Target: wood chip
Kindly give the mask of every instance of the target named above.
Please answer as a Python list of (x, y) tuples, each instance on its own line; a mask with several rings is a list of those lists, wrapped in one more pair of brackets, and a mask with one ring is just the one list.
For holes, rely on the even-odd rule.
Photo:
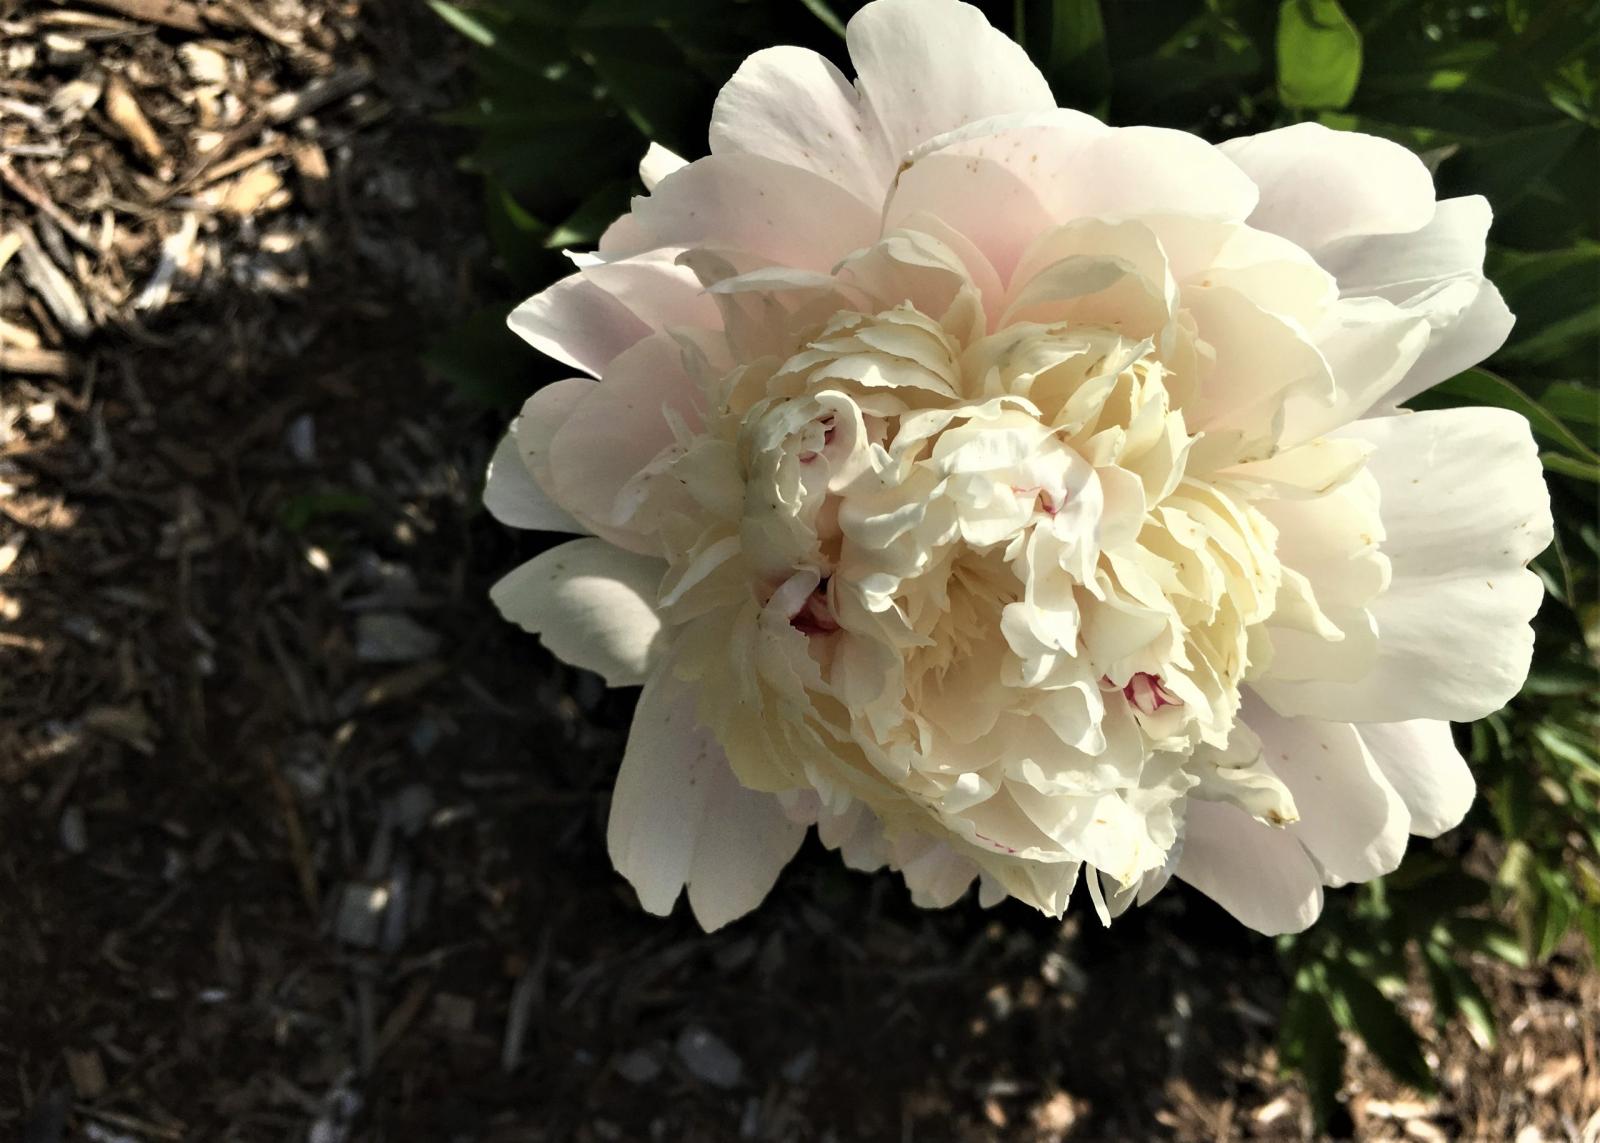
[[(38, 334), (32, 329), (0, 318), (0, 345), (29, 350), (40, 348), (42, 343)], [(0, 260), (0, 267), (5, 264)]]
[(49, 33), (43, 36), (48, 58), (52, 64), (62, 67), (86, 64), (92, 61), (93, 56), (83, 39), (58, 33)]
[(0, 575), (6, 574), (15, 563), (27, 541), (28, 533), (24, 531), (16, 531), (0, 547)]
[(1547, 1096), (1569, 1078), (1577, 1074), (1582, 1069), (1582, 1062), (1578, 1056), (1570, 1055), (1546, 1064), (1539, 1073), (1528, 1082), (1527, 1088), (1530, 1093), (1541, 1098)]
[(69, 81), (56, 90), (49, 100), (49, 109), (65, 124), (77, 123), (99, 101), (104, 89), (104, 78), (97, 73)]
[(177, 52), (186, 71), (195, 82), (209, 86), (222, 86), (227, 83), (229, 74), (229, 61), (224, 54), (210, 47), (196, 43), (186, 43), (178, 47)]
[(197, 197), (219, 211), (242, 217), (252, 216), (287, 204), (289, 197), (281, 178), (269, 163), (261, 163), (233, 179), (216, 184)]
[(372, 81), (372, 71), (364, 66), (355, 66), (314, 81), (296, 92), (285, 92), (266, 102), (263, 111), (266, 119), (276, 125), (297, 119), (339, 99), (354, 93)]
[(189, 212), (184, 217), (179, 230), (162, 241), (160, 261), (149, 281), (133, 302), (134, 309), (142, 311), (158, 311), (167, 303), (173, 283), (188, 261), (198, 232), (198, 215)]
[(301, 192), (305, 201), (316, 210), (326, 205), (329, 199), (329, 184), (330, 170), (324, 149), (314, 141), (306, 140), (294, 144), (290, 151), (290, 157), (295, 171), (301, 183)]
[(83, 1100), (92, 1100), (103, 1094), (107, 1087), (107, 1080), (103, 1064), (98, 1053), (92, 1049), (82, 1052), (71, 1049), (64, 1049), (64, 1056), (70, 1080), (78, 1097)]
[(95, 6), (120, 14), (138, 21), (158, 24), (162, 26), (198, 34), (208, 30), (209, 26), (198, 5), (182, 0), (88, 0)]
[(0, 375), (12, 373), (63, 378), (71, 375), (74, 371), (73, 361), (66, 352), (40, 348), (23, 348), (0, 344)]
[(11, 164), (8, 158), (0, 157), (0, 181), (3, 181), (82, 246), (97, 255), (99, 250), (92, 236), (85, 227), (67, 215), (45, 194), (26, 180)]
[(129, 86), (119, 76), (111, 75), (105, 89), (105, 113), (142, 155), (158, 170), (168, 169), (166, 149), (148, 120)]
[(304, 903), (313, 919), (321, 915), (321, 903), (314, 863), (293, 791), (284, 777), (271, 750), (265, 748), (259, 753), (279, 808), (289, 846), (289, 854)]
[(134, 702), (123, 706), (103, 705), (92, 708), (83, 715), (83, 722), (85, 727), (99, 734), (130, 746), (147, 756), (155, 753), (153, 738), (156, 728), (141, 706)]
[(220, 157), (220, 152), (228, 147), (228, 142), (224, 141), (220, 146), (218, 153), (211, 156), (212, 162), (201, 171), (187, 178), (186, 183), (199, 187), (205, 187), (235, 174), (267, 158), (275, 157), (283, 152), (283, 146), (281, 140), (275, 140), (246, 150), (224, 159)]
[(21, 242), (19, 252), (24, 280), (46, 305), (56, 320), (74, 336), (85, 337), (91, 332), (93, 327), (83, 300), (71, 281), (44, 252), (30, 227), (24, 227), (19, 231)]

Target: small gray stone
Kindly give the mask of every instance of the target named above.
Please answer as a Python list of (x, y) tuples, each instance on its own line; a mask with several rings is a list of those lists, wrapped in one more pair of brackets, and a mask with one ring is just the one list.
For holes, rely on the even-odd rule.
[(413, 783), (403, 788), (393, 797), (393, 810), (395, 823), (406, 836), (414, 836), (420, 832), (435, 808), (435, 799), (431, 789), (419, 783)]
[(402, 613), (373, 612), (360, 615), (356, 622), (356, 655), (361, 661), (371, 663), (406, 663), (430, 657), (438, 650), (441, 641), (437, 634)]
[(663, 1066), (654, 1051), (642, 1048), (629, 1051), (614, 1062), (614, 1069), (621, 1077), (631, 1083), (641, 1085), (649, 1083), (659, 1076)]
[(358, 882), (347, 882), (341, 888), (334, 926), (337, 937), (344, 943), (360, 947), (374, 947), (381, 937), (383, 916), (389, 902), (389, 889), (386, 885)]
[(788, 1082), (795, 1085), (800, 1085), (812, 1074), (818, 1059), (817, 1049), (813, 1046), (807, 1046), (782, 1066), (782, 1076)]
[(80, 855), (87, 851), (89, 845), (83, 809), (76, 805), (68, 805), (62, 813), (59, 822), (61, 844), (66, 851), (74, 855)]
[(301, 414), (290, 422), (285, 433), (285, 442), (291, 456), (300, 463), (308, 466), (316, 463), (317, 456), (315, 422), (310, 414)]
[(718, 1088), (729, 1089), (737, 1086), (742, 1080), (742, 1061), (725, 1042), (704, 1027), (692, 1025), (682, 1031), (676, 1045), (677, 1056), (697, 1079)]

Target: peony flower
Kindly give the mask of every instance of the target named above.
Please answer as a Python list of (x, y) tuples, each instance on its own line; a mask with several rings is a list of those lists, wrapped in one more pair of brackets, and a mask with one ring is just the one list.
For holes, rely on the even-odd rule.
[(1461, 821), (1475, 789), (1448, 727), (1501, 707), (1526, 678), (1542, 582), (1525, 565), (1552, 539), (1548, 500), (1527, 422), (1499, 409), (1406, 413), (1397, 404), (1482, 359), (1503, 343), (1513, 319), (1481, 271), (1491, 210), (1481, 197), (1437, 201), (1427, 168), (1397, 144), (1305, 123), (1216, 146), (1170, 129), (1110, 127), (1056, 105), (1021, 48), (954, 0), (876, 0), (847, 29), (855, 83), (813, 52), (778, 47), (750, 57), (719, 94), (706, 158), (690, 163), (654, 147), (640, 168), (647, 189), (569, 276), (518, 308), (509, 323), (530, 344), (587, 375), (536, 392), (493, 458), (485, 500), (508, 525), (576, 534), (496, 584), (496, 605), (560, 657), (619, 686), (644, 684), (610, 809), (609, 852), (647, 911), (667, 914), (683, 890), (706, 929), (743, 915), (762, 900), (810, 827), (854, 869), (897, 869), (919, 905), (948, 905), (977, 881), (985, 905), (1010, 897), (1059, 916), (1080, 879), (1102, 920), (1149, 899), (1175, 874), (1263, 933), (1301, 930), (1319, 914), (1324, 889), (1394, 870), (1412, 833), (1431, 837)]

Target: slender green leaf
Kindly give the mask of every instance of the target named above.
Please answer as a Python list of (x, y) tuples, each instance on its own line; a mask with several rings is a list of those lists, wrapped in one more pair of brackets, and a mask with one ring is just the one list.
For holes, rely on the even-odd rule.
[(1449, 405), (1494, 405), (1523, 415), (1536, 433), (1564, 450), (1573, 457), (1594, 464), (1600, 464), (1600, 454), (1593, 450), (1554, 413), (1506, 379), (1485, 369), (1469, 369), (1434, 387), (1420, 400), (1411, 402), (1421, 407), (1437, 408)]
[(1344, 1014), (1335, 1006), (1336, 1015), (1347, 1015), (1347, 1027), (1361, 1036), (1369, 1049), (1397, 1079), (1419, 1091), (1432, 1091), (1436, 1085), (1415, 1030), (1391, 1000), (1357, 970), (1345, 963), (1333, 962), (1327, 966), (1329, 983), (1334, 995), (1343, 1001)]
[(1600, 484), (1600, 465), (1582, 460), (1578, 460), (1564, 454), (1547, 452), (1541, 454), (1540, 460), (1548, 470), (1594, 484)]
[(1441, 926), (1441, 931), (1453, 946), (1461, 950), (1493, 956), (1519, 968), (1526, 967), (1529, 962), (1526, 951), (1518, 942), (1514, 933), (1498, 922), (1485, 918), (1454, 918), (1447, 924)]
[(437, 14), (464, 36), (483, 47), (494, 48), (497, 39), (495, 31), (472, 15), (445, 0), (428, 0), (429, 7)]
[(1297, 976), (1295, 987), (1285, 1008), (1280, 1031), (1280, 1054), (1287, 1065), (1299, 1071), (1305, 1082), (1314, 1117), (1319, 1127), (1325, 1129), (1339, 1108), (1338, 1094), (1342, 1083), (1346, 1052), (1337, 1025), (1314, 970), (1306, 967)]
[(802, 4), (829, 30), (841, 38), (845, 36), (845, 25), (832, 10), (826, 0), (801, 0)]
[(1469, 972), (1454, 960), (1446, 950), (1432, 944), (1424, 947), (1425, 963), (1440, 1012), (1460, 1016), (1479, 1049), (1488, 1050), (1493, 1047), (1496, 1036), (1494, 1016), (1492, 1006)]
[(1532, 949), (1535, 960), (1542, 962), (1552, 955), (1565, 935), (1572, 920), (1575, 903), (1571, 891), (1561, 878), (1549, 870), (1541, 868), (1535, 871), (1532, 886), (1536, 903), (1532, 913)]

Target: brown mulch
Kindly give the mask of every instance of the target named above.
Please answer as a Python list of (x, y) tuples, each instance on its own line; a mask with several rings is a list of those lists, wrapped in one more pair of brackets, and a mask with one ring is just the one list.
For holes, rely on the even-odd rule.
[[(1193, 894), (1175, 890), (1107, 932), (1080, 916), (1056, 926), (1021, 909), (916, 911), (894, 878), (857, 876), (810, 843), (761, 912), (714, 935), (642, 915), (604, 857), (603, 819), (632, 698), (558, 665), (492, 614), (486, 586), (538, 544), (498, 527), (477, 508), (480, 474), (502, 416), (466, 404), (418, 364), (424, 347), (469, 311), (493, 278), (473, 183), (455, 168), (465, 144), (435, 122), (462, 94), (461, 54), (422, 5), (374, 0), (0, 0), (0, 1137), (26, 1141), (299, 1140), (313, 1141), (1308, 1139), (1304, 1096), (1279, 1076), (1272, 1046), (1283, 989), (1273, 952)], [(1600, 980), (1566, 955), (1541, 969), (1479, 966), (1503, 1020), (1500, 1041), (1483, 1050), (1459, 1026), (1439, 1034), (1420, 999), (1410, 1005), (1443, 1077), (1435, 1098), (1401, 1092), (1358, 1050), (1353, 1058), (1348, 1129), (1366, 1139), (1583, 1140), (1600, 1138)]]

